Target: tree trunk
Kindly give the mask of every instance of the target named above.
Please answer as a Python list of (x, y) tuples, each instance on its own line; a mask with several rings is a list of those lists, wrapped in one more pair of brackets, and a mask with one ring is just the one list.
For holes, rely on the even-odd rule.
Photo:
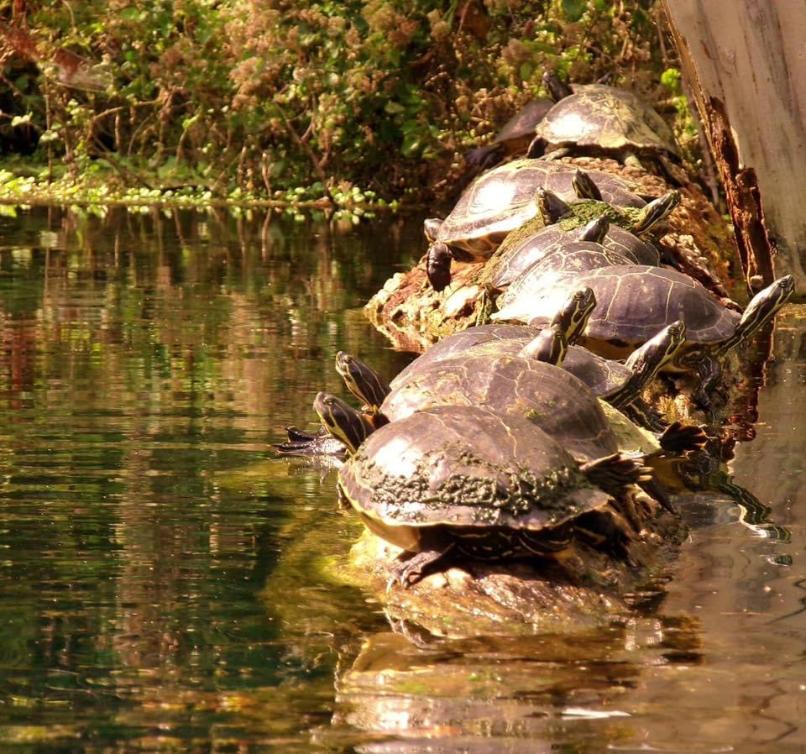
[(806, 293), (806, 107), (806, 3), (802, 0), (664, 0), (683, 66), (683, 72), (693, 94), (721, 174), (747, 280), (753, 289), (786, 272), (795, 275), (800, 295)]

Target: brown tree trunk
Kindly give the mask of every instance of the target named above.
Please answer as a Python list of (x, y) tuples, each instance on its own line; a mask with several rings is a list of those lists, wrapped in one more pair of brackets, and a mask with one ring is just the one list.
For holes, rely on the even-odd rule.
[(804, 0), (663, 0), (683, 65), (683, 71), (701, 116), (724, 185), (747, 280), (754, 288), (780, 274), (791, 273), (796, 277), (799, 293), (806, 293), (806, 127), (806, 4)]

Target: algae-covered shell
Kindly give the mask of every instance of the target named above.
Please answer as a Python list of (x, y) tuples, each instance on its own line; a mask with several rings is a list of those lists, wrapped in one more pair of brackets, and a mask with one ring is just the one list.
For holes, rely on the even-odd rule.
[(538, 531), (557, 526), (609, 502), (608, 494), (589, 483), (572, 457), (555, 441), (524, 418), (500, 416), (478, 407), (443, 406), (427, 409), (383, 427), (373, 433), (339, 472), (339, 487), (369, 527), (388, 540), (408, 550), (419, 550), (420, 529), (433, 527)]

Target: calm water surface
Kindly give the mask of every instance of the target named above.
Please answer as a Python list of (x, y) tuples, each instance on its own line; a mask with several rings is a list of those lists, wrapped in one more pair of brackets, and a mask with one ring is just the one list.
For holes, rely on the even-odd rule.
[(737, 482), (751, 489), (792, 536), (789, 542), (774, 541), (743, 525), (729, 499), (699, 496), (685, 505), (692, 526), (656, 611), (624, 625), (575, 637), (439, 642), (419, 648), (392, 631), (379, 605), (363, 592), (332, 582), (327, 559), (345, 553), (356, 532), (354, 521), (336, 511), (333, 472), (274, 458), (270, 448), (287, 424), (312, 424), (311, 398), (319, 388), (344, 394), (332, 362), (339, 348), (359, 354), (391, 376), (407, 361), (366, 323), (359, 308), (393, 271), (407, 267), (423, 246), (417, 223), (379, 222), (352, 230), (290, 224), (274, 218), (185, 213), (112, 211), (102, 219), (53, 208), (0, 218), (0, 752), (495, 752), (806, 752), (806, 493), (803, 488), (806, 361), (803, 310), (792, 310), (779, 322), (761, 396), (755, 440), (739, 445), (733, 465)]

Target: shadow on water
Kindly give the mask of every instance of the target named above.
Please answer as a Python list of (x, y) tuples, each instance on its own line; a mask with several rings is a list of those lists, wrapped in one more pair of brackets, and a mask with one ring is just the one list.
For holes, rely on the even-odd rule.
[(101, 219), (53, 208), (0, 219), (0, 752), (395, 752), (803, 751), (806, 586), (802, 560), (806, 502), (802, 488), (806, 362), (803, 307), (789, 307), (770, 341), (774, 360), (748, 373), (749, 389), (734, 410), (737, 442), (728, 469), (706, 469), (712, 492), (690, 492), (680, 502), (692, 530), (677, 559), (656, 577), (655, 598), (631, 618), (571, 636), (483, 637), (449, 640), (394, 632), (375, 599), (337, 578), (358, 525), (336, 507), (333, 470), (275, 458), (269, 449), (287, 424), (313, 425), (310, 401), (318, 389), (344, 394), (332, 364), (337, 349), (356, 353), (390, 376), (407, 361), (365, 322), (359, 308), (394, 270), (406, 267), (423, 251), (418, 223), (382, 221), (350, 230), (244, 215), (111, 211)]

